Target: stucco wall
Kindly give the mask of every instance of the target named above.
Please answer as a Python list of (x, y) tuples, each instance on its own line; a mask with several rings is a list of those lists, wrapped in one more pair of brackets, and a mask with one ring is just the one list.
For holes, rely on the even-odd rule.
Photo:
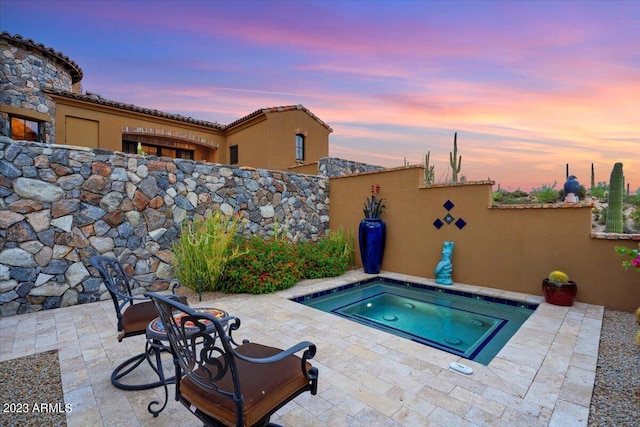
[[(95, 122), (98, 127), (98, 148), (114, 151), (123, 151), (123, 133), (142, 136), (147, 135), (156, 136), (163, 132), (173, 141), (185, 144), (182, 148), (194, 150), (194, 160), (206, 160), (212, 162), (220, 161), (220, 150), (224, 150), (224, 143), (225, 139), (222, 131), (186, 123), (179, 123), (173, 120), (113, 108), (58, 96), (54, 96), (56, 103), (56, 123), (55, 136), (58, 144), (82, 145), (86, 147), (86, 140), (68, 141), (68, 133), (67, 118), (81, 119)], [(196, 144), (188, 138), (193, 138), (197, 141), (207, 145)], [(174, 137), (181, 134), (183, 137)]]
[[(390, 271), (433, 278), (435, 266), (441, 257), (443, 241), (454, 241), (453, 270), (453, 281), (538, 295), (542, 295), (541, 282), (551, 270), (558, 269), (566, 272), (579, 284), (578, 301), (629, 311), (635, 310), (640, 304), (640, 274), (621, 269), (621, 259), (613, 248), (618, 245), (637, 247), (637, 241), (617, 239), (623, 238), (640, 240), (640, 236), (609, 235), (607, 239), (592, 238), (591, 229), (591, 204), (521, 206), (500, 208), (492, 207), (492, 182), (423, 187), (423, 167), (410, 167), (331, 179), (331, 229), (341, 228), (353, 231), (356, 237), (365, 198), (371, 196), (371, 185), (380, 187), (377, 197), (384, 197), (387, 208), (383, 218), (387, 223), (387, 241), (382, 269)], [(452, 223), (447, 225), (445, 218), (448, 213), (453, 217)], [(461, 229), (455, 224), (460, 218), (466, 223)], [(433, 224), (437, 219), (444, 223), (439, 229)], [(360, 254), (356, 244), (356, 260), (360, 264)], [(447, 201), (451, 202), (448, 209), (444, 206)]]
[(266, 168), (280, 170), (285, 170), (296, 164), (295, 153), (295, 142), (297, 133), (305, 134), (305, 162), (316, 162), (319, 158), (328, 156), (328, 148), (329, 130), (305, 111), (300, 109), (295, 110), (291, 109), (286, 111), (267, 112), (252, 118), (228, 131), (227, 135), (225, 153), (220, 153), (220, 157), (224, 162), (229, 162), (229, 146), (238, 145), (238, 152), (239, 164), (260, 168)]

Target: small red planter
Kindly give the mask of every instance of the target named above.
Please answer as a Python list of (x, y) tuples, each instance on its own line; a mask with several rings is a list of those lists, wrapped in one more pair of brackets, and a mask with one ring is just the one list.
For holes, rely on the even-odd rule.
[(543, 292), (546, 302), (556, 305), (563, 306), (572, 306), (575, 300), (577, 293), (577, 284), (573, 281), (569, 281), (569, 283), (564, 284), (552, 282), (545, 278), (542, 283)]

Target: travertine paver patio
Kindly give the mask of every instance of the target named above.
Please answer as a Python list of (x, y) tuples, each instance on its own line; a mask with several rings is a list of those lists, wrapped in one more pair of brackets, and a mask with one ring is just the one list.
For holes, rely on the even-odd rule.
[[(321, 370), (318, 396), (303, 395), (282, 409), (273, 420), (287, 426), (459, 426), (464, 425), (517, 426), (586, 426), (594, 382), (603, 307), (578, 303), (571, 307), (558, 307), (543, 303), (488, 366), (462, 361), (475, 369), (473, 375), (467, 376), (448, 370), (449, 363), (459, 358), (448, 353), (378, 331), (288, 300), (293, 297), (371, 277), (356, 269), (339, 278), (304, 282), (286, 291), (262, 296), (232, 295), (213, 301), (191, 301), (191, 306), (216, 306), (242, 319), (238, 337), (283, 348), (302, 340), (314, 341), (319, 350), (313, 362)], [(68, 426), (105, 425), (197, 426), (201, 424), (187, 409), (173, 400), (171, 394), (167, 408), (156, 419), (146, 411), (149, 401), (163, 398), (162, 389), (142, 391), (120, 391), (110, 384), (110, 374), (115, 365), (144, 349), (144, 337), (132, 337), (117, 343), (113, 305), (109, 300), (98, 303), (64, 308), (0, 319), (0, 361), (58, 348), (65, 403), (71, 403), (73, 409), (67, 416)], [(455, 284), (472, 292), (537, 302), (542, 298), (474, 286)], [(383, 272), (386, 277), (430, 284), (433, 280)]]

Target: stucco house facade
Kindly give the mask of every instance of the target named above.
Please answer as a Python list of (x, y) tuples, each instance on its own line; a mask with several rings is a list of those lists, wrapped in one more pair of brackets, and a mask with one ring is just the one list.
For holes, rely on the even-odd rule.
[(146, 154), (276, 170), (315, 164), (320, 158), (328, 156), (328, 139), (332, 129), (303, 105), (293, 105), (259, 109), (227, 125), (193, 118), (106, 99), (95, 93), (83, 92), (82, 85), (83, 72), (77, 64), (62, 53), (20, 36), (2, 32), (0, 36), (0, 53), (3, 65), (0, 71), (0, 135), (17, 140), (27, 140), (135, 153), (140, 147)]

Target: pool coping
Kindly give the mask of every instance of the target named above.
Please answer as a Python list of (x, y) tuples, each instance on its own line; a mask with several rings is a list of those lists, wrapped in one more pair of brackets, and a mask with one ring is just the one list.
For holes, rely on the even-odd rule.
[[(532, 304), (524, 301), (474, 293), (464, 290), (453, 288), (449, 285), (437, 287), (429, 284), (419, 283), (377, 275), (371, 278), (312, 293), (299, 297), (290, 298), (292, 301), (321, 310), (353, 321), (386, 332), (468, 359), (473, 360), (486, 366), (532, 314), (533, 314), (540, 304)], [(343, 308), (362, 303), (361, 294), (357, 289), (371, 285), (391, 285), (383, 293), (394, 295), (399, 291), (404, 297), (415, 298), (402, 293), (403, 289), (421, 290), (434, 297), (438, 295), (450, 296), (461, 302), (467, 300), (475, 309), (463, 308), (463, 312), (470, 311), (492, 323), (490, 327), (465, 347), (456, 347), (455, 343), (440, 341), (421, 326), (419, 330), (409, 330), (362, 315), (354, 315), (343, 312)], [(358, 300), (341, 301), (338, 307), (333, 305), (320, 307), (314, 301), (328, 296), (332, 299), (342, 291), (355, 291)], [(493, 306), (482, 305), (481, 308), (474, 305), (477, 301), (494, 304), (500, 313), (494, 312)], [(440, 305), (434, 300), (420, 300), (429, 305)], [(526, 318), (521, 320), (522, 313), (526, 313)], [(456, 344), (463, 344), (462, 339)], [(392, 320), (399, 319), (395, 316)], [(451, 307), (456, 308), (455, 304)]]
[[(375, 274), (366, 274), (360, 268), (337, 278), (303, 282), (278, 294), (292, 303), (313, 310), (317, 310), (290, 300), (295, 298), (378, 276), (397, 280), (518, 301), (539, 306), (490, 363), (486, 366), (437, 349), (430, 349), (430, 362), (450, 372), (449, 365), (450, 361), (458, 361), (474, 368), (474, 374), (468, 377), (455, 373), (459, 377), (465, 377), (462, 383), (476, 382), (492, 388), (491, 399), (504, 400), (509, 409), (499, 418), (514, 422), (530, 423), (529, 415), (537, 418), (541, 425), (558, 426), (587, 426), (593, 390), (604, 307), (576, 301), (572, 307), (558, 306), (546, 303), (543, 296), (527, 294), (468, 284), (438, 285), (433, 279), (385, 271)], [(465, 420), (474, 422), (471, 418), (465, 416)], [(512, 407), (517, 408), (514, 412), (508, 410)], [(351, 322), (345, 318), (340, 321)]]
[[(337, 278), (306, 280), (289, 289), (265, 295), (232, 294), (211, 296), (203, 301), (191, 300), (193, 307), (216, 307), (241, 318), (242, 326), (237, 337), (281, 348), (306, 340), (317, 344), (317, 352), (312, 362), (320, 371), (318, 394), (314, 396), (305, 393), (278, 411), (271, 420), (286, 427), (299, 425), (360, 427), (382, 425), (398, 427), (468, 425), (587, 426), (596, 369), (604, 307), (577, 302), (571, 307), (553, 306), (543, 302), (489, 365), (485, 366), (418, 343), (361, 325), (289, 300), (293, 297), (372, 277), (361, 270), (351, 270)], [(110, 371), (124, 360), (140, 352), (145, 344), (144, 336), (132, 337), (119, 343), (116, 338), (116, 322), (111, 300), (0, 318), (0, 361), (57, 348), (65, 403), (72, 404), (73, 411), (66, 414), (69, 427), (92, 425), (133, 425), (158, 427), (197, 424), (194, 416), (171, 397), (164, 412), (156, 419), (147, 410), (150, 400), (164, 400), (161, 389), (130, 392), (115, 389), (110, 382)], [(542, 297), (455, 283), (454, 288), (527, 301), (542, 301)], [(433, 280), (383, 271), (384, 276), (404, 281), (432, 284)], [(451, 361), (462, 361), (475, 369), (469, 377), (448, 369)]]

